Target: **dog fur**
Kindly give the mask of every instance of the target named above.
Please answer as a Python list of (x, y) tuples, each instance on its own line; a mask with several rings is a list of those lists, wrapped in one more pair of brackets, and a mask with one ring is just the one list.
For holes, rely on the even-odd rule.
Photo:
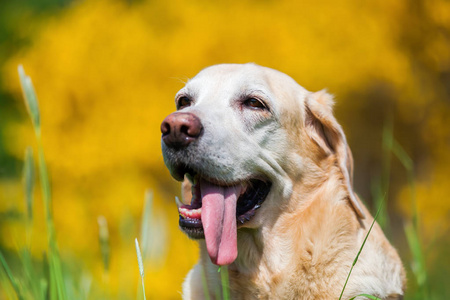
[[(254, 217), (237, 230), (238, 257), (228, 268), (231, 299), (338, 299), (352, 264), (372, 222), (373, 218), (353, 191), (352, 182), (353, 160), (342, 129), (332, 114), (333, 98), (324, 91), (313, 93), (304, 89), (288, 76), (278, 71), (253, 64), (228, 64), (214, 66), (204, 69), (181, 89), (177, 96), (188, 95), (194, 102), (181, 110), (197, 115), (204, 127), (204, 135), (185, 154), (185, 162), (226, 183), (263, 175), (272, 182), (271, 191)], [(348, 299), (363, 293), (373, 295), (382, 299), (402, 299), (405, 283), (405, 273), (399, 257), (376, 222), (348, 282), (342, 299)], [(206, 279), (210, 299), (214, 299), (217, 291), (221, 294), (221, 282), (218, 267), (210, 261), (204, 240), (198, 240), (200, 251), (200, 261), (188, 274), (183, 285), (183, 299), (205, 299), (202, 277)], [(264, 111), (244, 108), (240, 99), (254, 97), (268, 105)], [(190, 183), (185, 180), (183, 191), (184, 203), (190, 202)], [(171, 169), (173, 161), (165, 156), (166, 165)], [(168, 151), (163, 142), (163, 153)]]

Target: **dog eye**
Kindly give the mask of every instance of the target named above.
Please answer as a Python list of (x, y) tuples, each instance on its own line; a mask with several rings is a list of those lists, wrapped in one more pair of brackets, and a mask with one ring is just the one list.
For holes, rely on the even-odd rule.
[(181, 109), (189, 106), (192, 104), (192, 100), (185, 96), (183, 96), (179, 98), (177, 102), (177, 109)]
[(264, 103), (257, 99), (253, 98), (250, 98), (246, 100), (245, 99), (244, 104), (245, 106), (250, 107), (254, 109), (266, 109), (266, 105), (265, 107)]

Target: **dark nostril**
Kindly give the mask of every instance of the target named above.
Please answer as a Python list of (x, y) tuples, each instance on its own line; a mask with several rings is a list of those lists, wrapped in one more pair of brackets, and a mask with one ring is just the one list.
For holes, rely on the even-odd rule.
[(170, 124), (167, 122), (163, 121), (161, 125), (161, 131), (163, 136), (170, 134)]
[(186, 125), (181, 125), (180, 131), (183, 135), (184, 134), (188, 136), (191, 136), (191, 134), (189, 134), (189, 129), (191, 128)]

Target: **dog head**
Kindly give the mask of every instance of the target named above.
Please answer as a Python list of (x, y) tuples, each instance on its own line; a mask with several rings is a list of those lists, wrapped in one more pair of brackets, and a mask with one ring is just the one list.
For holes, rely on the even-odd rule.
[(281, 213), (275, 213), (291, 207), (294, 185), (305, 177), (311, 177), (320, 170), (326, 171), (327, 166), (324, 162), (329, 161), (338, 168), (342, 178), (342, 186), (359, 217), (364, 216), (351, 188), (352, 158), (342, 130), (332, 114), (332, 98), (324, 92), (312, 93), (307, 91), (288, 76), (275, 70), (251, 64), (239, 65), (215, 65), (203, 70), (186, 84), (176, 95), (177, 111), (169, 115), (161, 124), (162, 138), (162, 149), (165, 163), (173, 177), (180, 181), (187, 178), (184, 189), (193, 193), (184, 192), (185, 202), (190, 200), (190, 204), (179, 205), (180, 227), (189, 237), (198, 239), (205, 238), (207, 249), (212, 262), (219, 265), (230, 264), (237, 257), (237, 231), (242, 227), (259, 228), (273, 221)]

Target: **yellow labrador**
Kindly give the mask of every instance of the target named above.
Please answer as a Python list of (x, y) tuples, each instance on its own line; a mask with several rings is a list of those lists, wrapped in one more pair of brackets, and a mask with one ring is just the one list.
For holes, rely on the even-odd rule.
[[(181, 181), (185, 178), (183, 194), (185, 204), (179, 203), (179, 226), (190, 238), (198, 240), (200, 251), (200, 261), (189, 273), (183, 286), (183, 299), (205, 299), (204, 290), (208, 291), (210, 299), (214, 299), (221, 286), (218, 265), (229, 265), (229, 286), (232, 299), (338, 299), (351, 265), (373, 220), (371, 215), (355, 194), (352, 187), (352, 156), (341, 127), (332, 114), (332, 97), (323, 91), (315, 93), (308, 92), (288, 76), (275, 70), (251, 64), (227, 64), (213, 66), (205, 69), (187, 83), (176, 95), (177, 112), (171, 114), (161, 123), (163, 157), (174, 179)], [(344, 300), (364, 293), (384, 299), (402, 299), (405, 283), (405, 273), (397, 252), (388, 242), (379, 226), (375, 224), (351, 276), (344, 294)], [(202, 286), (205, 277), (207, 287)]]

